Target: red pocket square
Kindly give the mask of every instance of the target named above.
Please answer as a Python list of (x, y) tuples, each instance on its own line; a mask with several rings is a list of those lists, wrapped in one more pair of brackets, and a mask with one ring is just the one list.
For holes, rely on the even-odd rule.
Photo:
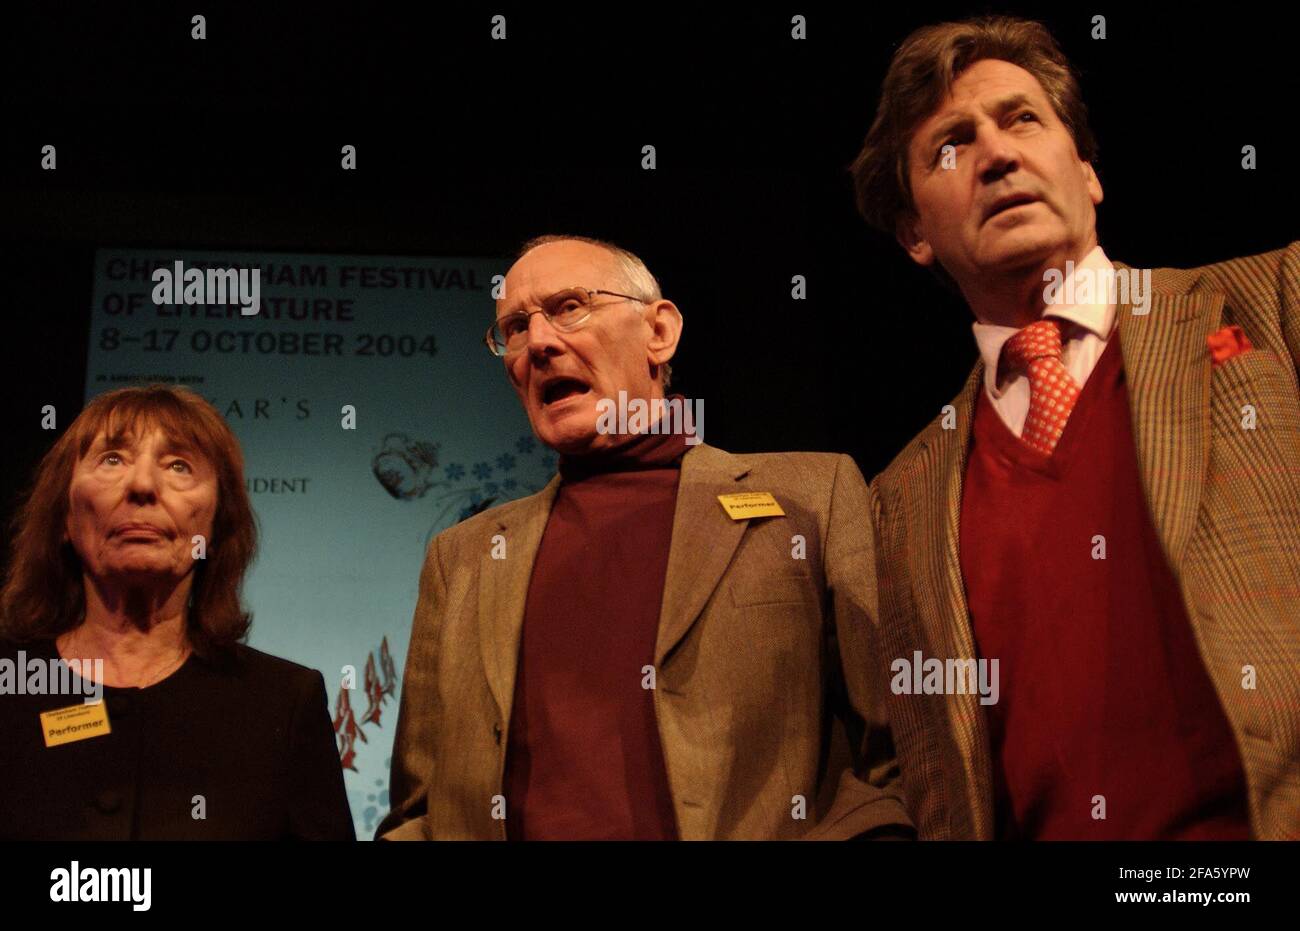
[(1241, 327), (1237, 325), (1228, 325), (1211, 334), (1207, 338), (1207, 344), (1212, 357), (1212, 364), (1217, 367), (1238, 354), (1252, 350), (1253, 346)]

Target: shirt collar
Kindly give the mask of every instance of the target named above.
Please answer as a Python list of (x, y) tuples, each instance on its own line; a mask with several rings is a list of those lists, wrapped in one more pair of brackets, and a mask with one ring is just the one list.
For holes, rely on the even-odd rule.
[[(1114, 271), (1114, 266), (1106, 257), (1100, 246), (1096, 246), (1063, 281), (1059, 293), (1063, 302), (1045, 306), (1042, 317), (1055, 317), (1073, 323), (1107, 341), (1113, 325), (1117, 305), (1109, 301), (1109, 289), (1101, 287), (1093, 288), (1095, 300), (1089, 303), (1065, 303), (1064, 298), (1074, 294), (1073, 280), (1079, 271), (1086, 269), (1094, 273), (1106, 270)], [(997, 373), (1003, 345), (1017, 332), (1017, 328), (976, 322), (971, 325), (984, 366), (984, 382), (991, 396), (996, 399), (1003, 393), (997, 383)], [(1067, 327), (1063, 338), (1069, 340), (1071, 328)]]

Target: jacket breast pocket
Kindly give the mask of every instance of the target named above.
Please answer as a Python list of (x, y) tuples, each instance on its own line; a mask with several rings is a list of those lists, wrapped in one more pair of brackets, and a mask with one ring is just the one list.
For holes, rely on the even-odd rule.
[(1236, 355), (1211, 370), (1211, 403), (1213, 426), (1217, 432), (1225, 432), (1236, 440), (1246, 431), (1248, 436), (1276, 434), (1293, 442), (1300, 427), (1300, 399), (1290, 367), (1271, 351), (1255, 349)]
[(1249, 385), (1261, 380), (1277, 379), (1280, 383), (1287, 383), (1287, 373), (1277, 354), (1267, 349), (1255, 348), (1237, 354), (1217, 365), (1212, 365), (1212, 379), (1215, 384), (1230, 388)]

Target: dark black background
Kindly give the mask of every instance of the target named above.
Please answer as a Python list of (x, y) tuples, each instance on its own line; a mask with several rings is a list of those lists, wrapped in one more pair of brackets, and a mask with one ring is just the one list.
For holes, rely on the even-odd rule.
[[(3, 259), (1, 518), (54, 438), (39, 426), (41, 405), (55, 404), (64, 428), (82, 403), (94, 248), (111, 246), (424, 255), (505, 255), (532, 234), (567, 231), (610, 238), (642, 255), (686, 317), (676, 368), (676, 389), (705, 401), (707, 441), (737, 451), (810, 449), (850, 452), (870, 478), (957, 392), (976, 356), (967, 309), (855, 216), (847, 170), (873, 115), (881, 78), (894, 48), (917, 25), (984, 12), (1014, 12), (1046, 21), (1080, 71), (1100, 150), (1100, 238), (1110, 258), (1139, 266), (1189, 266), (1274, 249), (1300, 236), (1296, 207), (1297, 35), (1275, 8), (1237, 4), (1132, 11), (1124, 6), (905, 4), (881, 8), (799, 4), (788, 8), (528, 3), (443, 11), (345, 6), (223, 8), (141, 4), (5, 9), (0, 248)], [(339, 171), (339, 148), (357, 145), (359, 171)], [(40, 171), (40, 146), (58, 145), (58, 171)], [(507, 15), (508, 40), (489, 40), (491, 14)], [(190, 40), (190, 15), (207, 15), (208, 39)], [(809, 18), (806, 42), (788, 37), (794, 12)], [(789, 298), (794, 273), (808, 276), (808, 300)], [(1240, 168), (1244, 144), (1257, 146), (1258, 170)], [(1106, 14), (1108, 39), (1090, 38), (1095, 13)], [(657, 146), (658, 169), (640, 168), (645, 143)], [(439, 350), (483, 354), (478, 344)]]

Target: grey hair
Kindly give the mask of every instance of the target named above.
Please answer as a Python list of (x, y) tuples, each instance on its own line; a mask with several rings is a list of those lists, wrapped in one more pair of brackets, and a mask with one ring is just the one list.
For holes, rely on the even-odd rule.
[[(634, 253), (608, 241), (579, 235), (546, 234), (531, 238), (522, 245), (514, 258), (516, 262), (533, 249), (550, 243), (571, 241), (585, 243), (605, 250), (615, 258), (620, 273), (631, 295), (648, 304), (663, 299), (660, 284), (641, 258)], [(670, 384), (672, 372), (671, 365), (666, 362), (661, 365), (663, 380), (663, 390), (667, 390)]]

